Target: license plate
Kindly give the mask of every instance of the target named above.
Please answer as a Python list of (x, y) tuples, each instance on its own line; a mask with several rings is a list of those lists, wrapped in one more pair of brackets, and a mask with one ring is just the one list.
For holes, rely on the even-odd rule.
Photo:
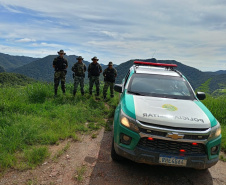
[(171, 165), (184, 166), (186, 166), (187, 162), (187, 160), (183, 157), (178, 157), (166, 156), (160, 155), (159, 159), (159, 163)]

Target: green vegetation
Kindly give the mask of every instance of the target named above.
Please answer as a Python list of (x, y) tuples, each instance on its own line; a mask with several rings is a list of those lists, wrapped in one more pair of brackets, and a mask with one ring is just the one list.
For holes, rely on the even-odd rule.
[(70, 147), (70, 143), (67, 143), (65, 147), (64, 145), (64, 148), (58, 151), (54, 156), (52, 160), (55, 161), (67, 151)]
[(202, 91), (206, 93), (206, 99), (202, 101), (205, 105), (211, 112), (219, 122), (221, 124), (222, 140), (222, 150), (226, 152), (226, 85), (224, 84), (218, 84), (220, 88), (220, 89), (215, 90), (211, 95), (210, 84), (211, 84), (213, 80), (211, 79), (209, 79), (198, 88), (197, 91)]
[(225, 157), (222, 155), (220, 155), (220, 160), (221, 160), (225, 162), (226, 162), (226, 157)]
[(202, 101), (206, 106), (212, 113), (219, 122), (221, 124), (222, 140), (222, 150), (226, 152), (226, 96), (220, 96), (216, 98), (211, 96), (212, 95), (207, 94), (207, 98), (206, 99)]
[(0, 68), (0, 73), (5, 72), (5, 70), (1, 65)]
[(23, 75), (14, 73), (9, 73), (4, 72), (0, 73), (0, 87), (5, 86), (23, 86), (29, 84), (27, 83), (31, 83), (35, 82), (35, 80), (27, 77)]
[(49, 153), (47, 147), (40, 147), (36, 148), (37, 147), (30, 149), (24, 151), (24, 157), (25, 161), (27, 161), (29, 166), (32, 167), (34, 167), (43, 162), (44, 162), (45, 158), (49, 156)]
[[(26, 168), (26, 166), (33, 167), (43, 162), (43, 161), (48, 155), (48, 145), (57, 144), (60, 140), (68, 138), (73, 138), (73, 140), (78, 140), (76, 133), (88, 133), (94, 130), (98, 129), (102, 126), (106, 126), (106, 120), (112, 117), (114, 109), (118, 102), (118, 98), (117, 94), (113, 99), (109, 99), (106, 103), (102, 100), (97, 101), (94, 96), (90, 97), (88, 93), (83, 96), (81, 96), (79, 92), (75, 99), (72, 95), (73, 85), (68, 83), (67, 87), (67, 91), (65, 96), (62, 95), (60, 91), (58, 96), (54, 98), (53, 93), (53, 84), (41, 83), (35, 83), (20, 87), (2, 87), (0, 90), (0, 147), (0, 172), (10, 167), (15, 168)], [(84, 91), (88, 92), (88, 86), (86, 86)], [(19, 166), (23, 161), (26, 165)]]
[(77, 174), (76, 176), (75, 174), (75, 178), (80, 182), (83, 180), (83, 176), (86, 170), (86, 166), (82, 166), (80, 167), (76, 170)]
[(38, 58), (27, 57), (23, 56), (13, 56), (6, 54), (0, 53), (0, 66), (1, 66), (7, 71), (12, 70), (18, 67), (25, 65), (38, 59)]

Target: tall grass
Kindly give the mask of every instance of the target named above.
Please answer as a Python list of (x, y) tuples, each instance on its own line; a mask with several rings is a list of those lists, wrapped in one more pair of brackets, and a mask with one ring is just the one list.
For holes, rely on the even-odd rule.
[(211, 112), (219, 122), (221, 124), (222, 136), (222, 148), (226, 153), (226, 96), (220, 96), (216, 98), (212, 97), (211, 95), (207, 95), (207, 97), (203, 102), (206, 106)]
[[(1, 171), (9, 167), (13, 167), (17, 166), (18, 159), (16, 153), (23, 153), (23, 160), (27, 160), (28, 165), (34, 164), (36, 165), (41, 162), (47, 156), (46, 145), (54, 144), (61, 139), (70, 138), (76, 138), (76, 132), (87, 132), (91, 130), (97, 129), (101, 126), (105, 126), (106, 122), (105, 120), (112, 116), (112, 114), (118, 101), (118, 96), (107, 101), (108, 107), (104, 101), (100, 100), (97, 101), (93, 96), (91, 97), (87, 94), (82, 97), (79, 92), (76, 98), (72, 98), (73, 85), (68, 83), (65, 97), (61, 93), (56, 97), (53, 96), (53, 84), (41, 83), (34, 83), (23, 87), (7, 87), (0, 89), (0, 171)], [(85, 88), (88, 94), (88, 86)], [(32, 148), (35, 146), (39, 147), (38, 149)], [(39, 146), (43, 144), (43, 148)], [(42, 155), (39, 157), (36, 155)]]

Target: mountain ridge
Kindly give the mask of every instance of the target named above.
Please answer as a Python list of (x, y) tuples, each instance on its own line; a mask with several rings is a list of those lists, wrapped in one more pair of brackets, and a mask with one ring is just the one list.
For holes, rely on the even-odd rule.
[[(219, 83), (220, 84), (225, 84), (226, 74), (226, 70), (221, 70), (214, 72), (203, 72), (195, 68), (181, 63), (175, 60), (158, 60), (151, 58), (147, 59), (137, 59), (129, 60), (125, 62), (115, 66), (118, 72), (118, 76), (115, 83), (121, 83), (122, 80), (131, 66), (132, 66), (134, 61), (154, 62), (163, 63), (168, 63), (166, 64), (172, 63), (177, 64), (178, 67), (176, 69), (182, 73), (188, 80), (191, 84), (194, 89), (195, 89), (210, 78), (212, 79), (211, 84), (210, 82), (211, 88), (210, 86), (212, 92), (220, 87)], [(53, 82), (54, 70), (52, 66), (52, 62), (57, 55), (48, 55), (47, 57), (35, 59), (30, 57), (25, 63), (27, 63), (12, 70), (5, 70), (10, 72), (22, 74), (40, 81)], [(71, 67), (77, 62), (76, 58), (79, 56), (75, 55), (65, 55), (65, 57), (68, 61), (69, 64), (67, 78), (66, 82), (73, 82)], [(87, 66), (91, 63), (85, 60), (84, 59), (83, 63)], [(104, 71), (104, 69), (108, 66), (100, 63)], [(88, 80), (87, 75), (87, 71), (85, 81), (86, 83)], [(101, 73), (101, 80), (103, 80), (103, 77)], [(1, 57), (1, 52), (0, 55)], [(17, 56), (12, 56), (15, 57)], [(0, 65), (1, 67), (1, 62)]]
[(117, 66), (116, 68), (118, 72), (118, 77), (120, 78), (117, 78), (116, 83), (120, 83), (122, 79), (126, 74), (129, 69), (133, 64), (134, 61), (140, 61), (157, 63), (176, 64), (177, 66), (177, 68), (176, 69), (182, 73), (188, 80), (194, 89), (198, 88), (198, 87), (206, 81), (211, 78), (212, 79), (210, 85), (211, 92), (213, 92), (215, 90), (220, 88), (220, 84), (225, 84), (226, 82), (226, 74), (219, 74), (221, 75), (216, 74), (213, 72), (211, 73), (207, 72), (203, 72), (195, 68), (181, 63), (175, 60), (157, 60), (153, 58), (149, 59), (136, 59), (130, 60)]

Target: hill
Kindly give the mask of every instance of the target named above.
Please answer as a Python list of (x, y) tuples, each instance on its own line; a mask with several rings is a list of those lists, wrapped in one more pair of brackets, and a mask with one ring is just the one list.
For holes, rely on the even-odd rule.
[[(38, 80), (42, 81), (53, 82), (53, 78), (54, 70), (52, 66), (52, 63), (55, 57), (57, 57), (57, 55), (50, 55), (48, 56), (43, 58), (32, 62), (16, 69), (11, 72), (18, 73), (19, 73), (35, 79)], [(72, 76), (73, 72), (71, 70), (72, 66), (77, 62), (76, 58), (79, 56), (73, 55), (65, 56), (65, 57), (68, 61), (68, 65), (67, 74), (66, 78), (67, 78), (66, 82), (72, 82), (73, 80)], [(88, 65), (91, 63), (89, 62), (84, 60), (83, 62), (87, 67), (88, 69)], [(103, 70), (108, 66), (101, 64)], [(86, 82), (88, 78), (87, 77), (87, 71), (86, 74)]]
[(35, 82), (35, 80), (23, 75), (19, 74), (12, 73), (2, 72), (4, 73), (0, 73), (0, 86), (6, 86), (10, 85), (8, 86), (22, 85), (26, 85), (30, 83)]
[(151, 58), (153, 59), (139, 60), (141, 59), (130, 60), (117, 66), (116, 68), (118, 72), (118, 77), (116, 81), (116, 83), (121, 83), (122, 80), (131, 66), (132, 66), (134, 61), (138, 61), (151, 62), (156, 63), (156, 62), (160, 63), (173, 64), (177, 64), (177, 70), (178, 70), (183, 73), (183, 74), (188, 80), (191, 84), (194, 89), (198, 88), (198, 87), (206, 81), (211, 78), (210, 89), (211, 92), (215, 91), (216, 89), (220, 89), (220, 85), (218, 84), (225, 84), (226, 82), (226, 75), (224, 74), (218, 75), (218, 73), (216, 72), (203, 72), (197, 69), (183, 64), (174, 60), (158, 60)]
[(226, 70), (220, 70), (215, 72), (218, 74), (226, 74)]
[(23, 56), (13, 56), (6, 54), (0, 53), (0, 66), (1, 66), (8, 72), (12, 71), (14, 69), (29, 63), (34, 61), (38, 59), (39, 58), (35, 58)]
[[(189, 81), (193, 87), (195, 89), (205, 82), (206, 81), (211, 78), (212, 80), (210, 87), (211, 92), (215, 91), (216, 89), (220, 89), (219, 83), (220, 84), (224, 84), (226, 83), (225, 76), (225, 71), (221, 70), (222, 71), (212, 72), (203, 72), (197, 69), (183, 64), (174, 60), (162, 60), (151, 59), (141, 60), (143, 61), (150, 62), (169, 63), (173, 63), (178, 65), (177, 69), (183, 73)], [(42, 81), (53, 82), (53, 78), (54, 70), (52, 67), (52, 62), (55, 57), (57, 57), (57, 55), (50, 55), (43, 58), (34, 61), (12, 70), (12, 72), (22, 74), (35, 79), (38, 80)], [(116, 82), (120, 84), (122, 80), (126, 74), (128, 70), (133, 64), (134, 60), (130, 60), (117, 66), (116, 67), (116, 68), (118, 72), (118, 76)], [(67, 58), (69, 64), (67, 78), (67, 82), (71, 82), (73, 81), (71, 68), (73, 64), (77, 62), (76, 58), (78, 57), (75, 55), (64, 56)], [(91, 62), (85, 61), (84, 62), (87, 67), (90, 63)], [(103, 70), (108, 66), (101, 64)], [(88, 80), (87, 76), (88, 76), (86, 72), (86, 76), (85, 81), (86, 83)], [(101, 76), (101, 80), (103, 80), (102, 74)], [(141, 59), (135, 59), (139, 61)]]
[(5, 70), (1, 65), (0, 68), (0, 73), (5, 72)]

